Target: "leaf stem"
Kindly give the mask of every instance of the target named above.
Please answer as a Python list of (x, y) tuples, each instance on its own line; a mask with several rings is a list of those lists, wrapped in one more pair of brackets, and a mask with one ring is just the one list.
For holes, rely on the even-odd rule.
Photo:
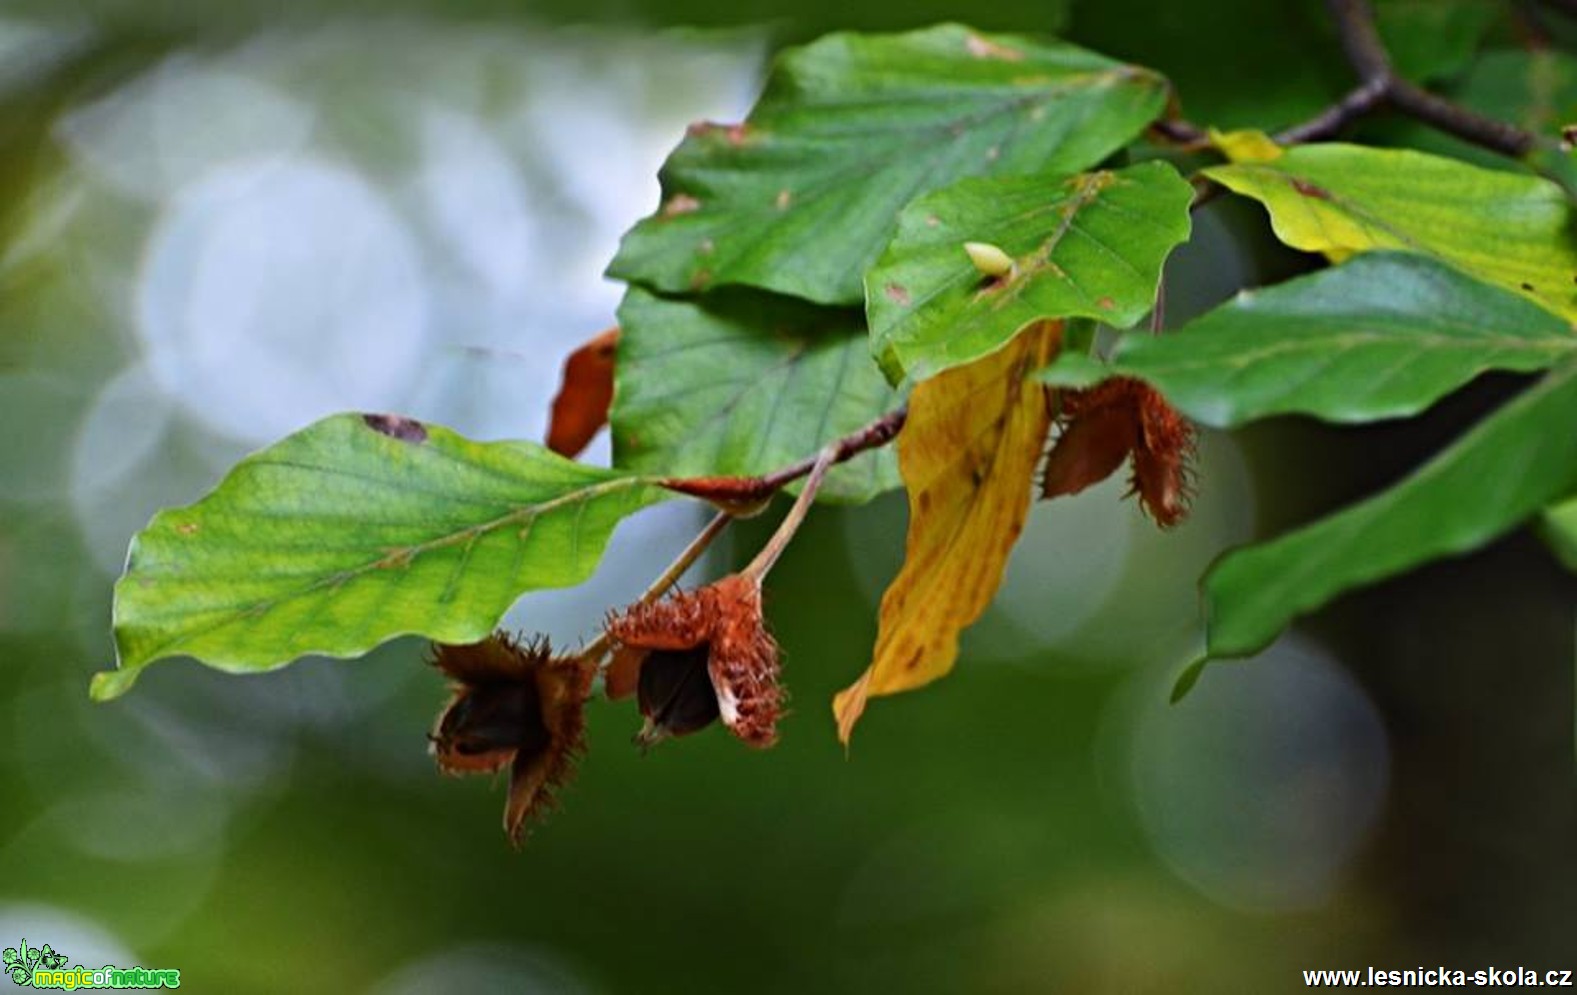
[[(670, 478), (660, 483), (671, 490), (716, 499), (720, 493), (741, 502), (766, 499), (800, 477), (809, 477), (795, 503), (766, 546), (742, 572), (760, 579), (770, 570), (802, 522), (831, 467), (858, 454), (893, 441), (907, 418), (907, 407), (899, 407), (846, 436), (829, 443), (814, 456), (760, 477), (720, 478)], [(708, 547), (715, 537), (737, 516), (728, 510), (720, 511), (641, 597), (636, 604), (649, 604), (665, 594)], [(579, 652), (582, 658), (600, 661), (612, 641), (605, 629)]]
[(759, 582), (772, 568), (798, 530), (813, 503), (827, 472), (838, 460), (839, 447), (837, 442), (822, 449), (815, 459), (809, 474), (795, 502), (769, 541), (741, 573)]
[[(667, 592), (700, 557), (721, 532), (733, 521), (734, 516), (726, 512), (718, 512), (638, 599), (635, 604), (650, 604)], [(605, 629), (579, 652), (583, 659), (596, 660), (603, 656), (610, 644), (611, 638)]]

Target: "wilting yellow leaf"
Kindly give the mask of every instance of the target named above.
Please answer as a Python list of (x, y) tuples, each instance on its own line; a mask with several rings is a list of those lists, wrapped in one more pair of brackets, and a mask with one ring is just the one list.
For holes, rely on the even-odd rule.
[(908, 420), (897, 441), (899, 469), (908, 491), (910, 515), (904, 564), (882, 599), (874, 660), (858, 681), (838, 694), (833, 704), (841, 739), (846, 743), (869, 698), (919, 687), (948, 673), (955, 659), (959, 632), (978, 618), (997, 591), (1010, 553), (1023, 527), (1029, 507), (1034, 476), (1051, 420), (1044, 386), (1025, 377), (1051, 359), (1060, 341), (1061, 322), (1041, 322), (1027, 328), (1005, 347), (973, 363), (947, 371), (918, 385), (911, 396)]

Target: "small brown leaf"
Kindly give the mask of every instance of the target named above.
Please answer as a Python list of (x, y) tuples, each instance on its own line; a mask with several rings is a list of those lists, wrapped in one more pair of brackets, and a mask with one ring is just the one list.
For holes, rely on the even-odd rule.
[(619, 329), (615, 327), (603, 332), (574, 351), (565, 362), (560, 390), (554, 399), (546, 444), (549, 449), (569, 458), (578, 456), (607, 422), (614, 389), (614, 365)]

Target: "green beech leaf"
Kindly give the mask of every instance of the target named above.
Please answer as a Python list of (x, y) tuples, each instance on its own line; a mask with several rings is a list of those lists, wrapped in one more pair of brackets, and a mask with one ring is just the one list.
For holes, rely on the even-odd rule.
[(1384, 251), (1263, 290), (1247, 291), (1178, 330), (1159, 336), (1135, 334), (1122, 337), (1107, 365), (1073, 353), (1046, 369), (1042, 379), (1065, 386), (1083, 386), (1112, 374), (1145, 379), (1194, 420), (1221, 428), (1277, 414), (1301, 413), (1336, 422), (1360, 422), (1413, 415), (1486, 370), (1537, 371), (1577, 353), (1577, 332), (1567, 323), (1517, 295), (1478, 282), (1426, 257)]
[[(1079, 174), (967, 179), (919, 199), (901, 212), (897, 236), (867, 276), (867, 307), (874, 350), (889, 380), (922, 379), (995, 351), (1027, 324), (1039, 318), (1088, 317), (1119, 327), (1132, 324), (1151, 309), (1164, 258), (1189, 235), (1192, 188), (1168, 163), (1154, 161), (1120, 170)], [(997, 277), (984, 276), (964, 249), (965, 242), (990, 244), (1012, 259), (1012, 271)]]
[(163, 657), (186, 654), (225, 671), (271, 670), (305, 654), (354, 657), (397, 635), (412, 634), (460, 644), (485, 637), (518, 596), (529, 590), (576, 584), (590, 575), (619, 520), (666, 494), (642, 478), (574, 463), (529, 442), (473, 443), (447, 429), (393, 416), (346, 414), (325, 419), (240, 462), (210, 494), (191, 506), (163, 511), (133, 541), (125, 574), (116, 586), (114, 612), (119, 669), (94, 675), (92, 694), (102, 701), (125, 692), (144, 666)]
[(1562, 126), (1571, 123), (1577, 113), (1577, 58), (1556, 48), (1526, 49), (1519, 48), (1485, 52), (1477, 59), (1452, 92), (1452, 97), (1471, 109), (1518, 125), (1538, 135), (1558, 136)]
[(1354, 83), (1323, 5), (1315, 1), (1271, 2), (1264, 0), (1211, 0), (1207, 8), (1191, 3), (1158, 3), (1153, 0), (1097, 0), (1077, 4), (1075, 27), (1080, 41), (1101, 50), (1128, 52), (1164, 67), (1191, 120), (1226, 130), (1249, 127), (1272, 130), (1307, 119), (1330, 105)]
[(857, 303), (863, 273), (891, 236), (899, 210), (915, 196), (968, 175), (1046, 171), (1073, 172), (1095, 164), (1133, 139), (1163, 108), (1166, 86), (1161, 76), (1066, 44), (978, 33), (957, 24), (892, 35), (836, 34), (783, 54), (747, 123), (733, 127), (706, 125), (693, 128), (662, 170), (663, 206), (626, 235), (609, 275), (673, 293), (726, 284), (748, 284), (825, 303)]
[(1264, 202), (1279, 240), (1297, 249), (1326, 253), (1338, 259), (1373, 249), (1399, 249), (1436, 257), (1472, 276), (1511, 289), (1568, 318), (1577, 318), (1577, 242), (1573, 236), (1574, 210), (1561, 188), (1545, 179), (1487, 169), (1415, 151), (1329, 143), (1293, 148), (1274, 161), (1231, 164), (1204, 169), (1204, 174), (1235, 191)]
[(1319, 607), (1342, 592), (1381, 580), (1438, 557), (1471, 551), (1525, 521), (1554, 500), (1577, 492), (1577, 433), (1568, 429), (1577, 423), (1577, 361), (1567, 361), (1397, 485), (1329, 517), (1265, 543), (1230, 552), (1214, 565), (1202, 582), (1207, 621), (1207, 649), (1212, 657), (1247, 656), (1269, 644), (1294, 617)]
[(1416, 82), (1422, 82), (1458, 73), (1470, 63), (1481, 38), (1499, 11), (1495, 0), (1377, 0), (1375, 7), (1377, 25), (1393, 66), (1399, 74)]
[(1577, 572), (1577, 495), (1547, 508), (1542, 517), (1540, 530), (1544, 539), (1565, 566)]
[[(633, 286), (621, 306), (615, 397), (610, 417), (617, 465), (637, 471), (691, 476), (764, 474), (815, 453), (824, 443), (849, 434), (901, 403), (871, 360), (861, 315), (854, 309), (825, 307), (762, 292), (733, 289), (694, 299), (665, 298)], [(859, 457), (831, 471), (819, 496), (830, 501), (863, 501), (899, 485), (894, 456), (885, 448)]]
[[(1455, 92), (1455, 100), (1488, 116), (1516, 123), (1537, 137), (1536, 146), (1523, 163), (1561, 184), (1570, 196), (1577, 197), (1577, 165), (1572, 154), (1559, 140), (1563, 127), (1577, 120), (1577, 58), (1555, 48), (1487, 52), (1478, 59)], [(1430, 129), (1447, 153), (1504, 168), (1514, 162)]]

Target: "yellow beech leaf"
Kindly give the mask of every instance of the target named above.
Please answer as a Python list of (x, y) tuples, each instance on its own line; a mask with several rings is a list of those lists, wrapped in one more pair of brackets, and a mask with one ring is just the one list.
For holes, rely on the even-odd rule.
[(1568, 320), (1577, 319), (1577, 241), (1573, 237), (1577, 211), (1564, 190), (1548, 179), (1475, 166), (1461, 161), (1404, 149), (1384, 149), (1338, 143), (1314, 143), (1291, 148), (1272, 161), (1232, 163), (1205, 168), (1201, 174), (1241, 195), (1260, 201), (1268, 211), (1273, 231), (1283, 244), (1341, 261), (1357, 253), (1378, 250), (1400, 250), (1434, 258), (1474, 278), (1516, 292)]
[(840, 738), (846, 745), (869, 697), (907, 691), (945, 675), (955, 662), (959, 632), (982, 614), (1000, 585), (1005, 566), (1027, 516), (1035, 472), (1051, 422), (1042, 384), (1025, 378), (1048, 362), (1060, 344), (1061, 322), (1038, 322), (1027, 327), (1003, 348), (972, 363), (951, 369), (919, 384), (911, 395), (908, 420), (897, 441), (899, 469), (910, 499), (905, 563), (883, 596), (874, 659), (863, 675), (834, 699)]
[(1208, 133), (1211, 143), (1232, 162), (1266, 162), (1275, 160), (1282, 155), (1283, 149), (1263, 131), (1246, 129), (1224, 132), (1211, 128)]

